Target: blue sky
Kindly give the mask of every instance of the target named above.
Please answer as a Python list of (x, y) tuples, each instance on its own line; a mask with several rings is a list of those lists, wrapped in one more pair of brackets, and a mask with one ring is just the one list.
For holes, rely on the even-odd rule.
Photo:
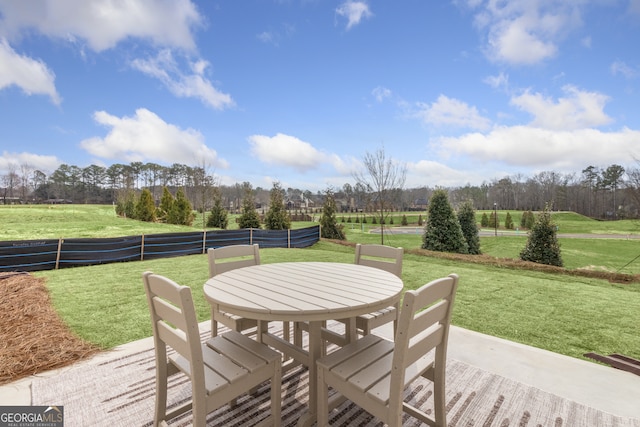
[(541, 171), (580, 172), (588, 166), (606, 167), (613, 164), (637, 168), (640, 151), (640, 0), (465, 0), (443, 1), (407, 0), (330, 1), (326, 0), (128, 0), (0, 0), (0, 175), (24, 165), (50, 173), (63, 163), (82, 167), (135, 161), (204, 166), (224, 184), (247, 181), (268, 189), (275, 180), (285, 186), (316, 191), (353, 182), (365, 154), (383, 148), (388, 156), (407, 166), (406, 187), (476, 185), (506, 176), (530, 177)]

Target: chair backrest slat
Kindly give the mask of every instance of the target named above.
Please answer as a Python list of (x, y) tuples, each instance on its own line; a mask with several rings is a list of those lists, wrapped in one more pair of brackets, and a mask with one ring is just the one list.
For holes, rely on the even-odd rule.
[(437, 325), (419, 336), (419, 340), (412, 341), (409, 347), (407, 348), (404, 361), (406, 367), (414, 363), (430, 351), (438, 346), (442, 341), (445, 333), (443, 325)]
[(426, 330), (435, 324), (444, 321), (446, 318), (449, 304), (446, 300), (442, 300), (423, 311), (417, 313), (411, 323), (408, 333), (411, 338), (415, 337), (418, 334)]
[(182, 312), (176, 306), (171, 304), (165, 300), (156, 296), (152, 300), (154, 309), (158, 316), (166, 323), (168, 323), (180, 329), (185, 330), (187, 326)]
[(182, 330), (173, 328), (164, 322), (160, 321), (158, 324), (158, 336), (160, 340), (173, 349), (185, 358), (190, 358), (190, 350), (186, 334)]
[(404, 250), (401, 248), (396, 248), (388, 246), (375, 244), (357, 244), (355, 251), (355, 263), (381, 269), (392, 273), (401, 278), (402, 270), (402, 259)]
[(251, 245), (234, 245), (208, 249), (209, 271), (210, 277), (235, 269), (260, 264), (259, 244)]

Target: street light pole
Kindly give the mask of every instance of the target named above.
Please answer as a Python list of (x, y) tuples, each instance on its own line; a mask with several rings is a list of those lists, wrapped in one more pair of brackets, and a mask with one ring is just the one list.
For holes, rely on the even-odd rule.
[(494, 234), (497, 238), (497, 227), (498, 223), (497, 214), (497, 204), (498, 203), (494, 202)]

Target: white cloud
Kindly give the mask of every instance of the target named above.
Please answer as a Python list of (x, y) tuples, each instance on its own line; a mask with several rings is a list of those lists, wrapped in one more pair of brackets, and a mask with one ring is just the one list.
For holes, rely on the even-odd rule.
[(133, 117), (124, 117), (120, 118), (101, 111), (94, 113), (94, 120), (99, 124), (110, 129), (106, 137), (94, 137), (81, 141), (80, 146), (92, 155), (104, 159), (110, 159), (125, 162), (141, 161), (146, 162), (152, 161), (167, 164), (179, 163), (191, 165), (200, 165), (204, 163), (216, 167), (227, 168), (229, 164), (224, 160), (219, 158), (216, 152), (205, 145), (203, 135), (194, 129), (183, 130), (176, 126), (165, 122), (154, 113), (146, 109), (142, 108), (137, 110)]
[(490, 86), (495, 89), (501, 89), (508, 90), (509, 86), (509, 76), (502, 72), (499, 75), (486, 77), (483, 81)]
[(14, 51), (8, 43), (6, 39), (0, 39), (0, 90), (14, 85), (20, 88), (28, 95), (38, 94), (49, 96), (52, 102), (57, 105), (61, 104), (61, 99), (55, 87), (55, 75), (43, 62), (24, 56), (20, 55)]
[(301, 172), (319, 168), (321, 164), (327, 161), (327, 156), (315, 148), (309, 143), (288, 135), (279, 133), (272, 137), (261, 135), (253, 135), (248, 138), (253, 154), (261, 161), (270, 164), (289, 167), (293, 168)]
[(34, 29), (49, 37), (74, 41), (78, 39), (86, 42), (92, 50), (98, 52), (115, 47), (119, 42), (132, 37), (150, 40), (154, 44), (161, 46), (169, 46), (192, 50), (196, 48), (191, 28), (203, 25), (203, 20), (196, 7), (190, 0), (163, 1), (151, 0), (122, 1), (84, 0), (31, 0), (27, 2), (19, 1), (0, 1), (0, 28), (6, 37), (13, 37), (25, 30)]
[(446, 137), (438, 139), (435, 144), (444, 156), (468, 156), (482, 162), (502, 162), (512, 166), (538, 168), (563, 172), (574, 172), (583, 168), (589, 164), (608, 164), (619, 163), (621, 158), (632, 159), (637, 150), (637, 142), (640, 138), (640, 131), (632, 130), (625, 128), (616, 132), (605, 132), (595, 129), (580, 129), (568, 131), (560, 131), (524, 126), (498, 127), (487, 134), (471, 133), (458, 137)]
[(438, 126), (453, 126), (461, 128), (478, 129), (476, 130), (488, 129), (491, 123), (489, 119), (481, 116), (476, 107), (470, 106), (466, 103), (459, 100), (440, 95), (433, 104), (417, 103), (418, 111), (413, 115), (428, 124)]
[(387, 99), (391, 97), (392, 93), (392, 91), (391, 90), (381, 86), (378, 86), (372, 90), (372, 94), (376, 100), (378, 102), (382, 102)]
[(475, 21), (476, 26), (486, 34), (486, 54), (491, 60), (517, 65), (529, 65), (536, 64), (556, 55), (559, 49), (558, 45), (569, 31), (581, 25), (581, 9), (588, 3), (579, 1), (575, 2), (534, 2), (527, 0), (513, 0), (506, 2), (502, 1), (468, 2), (466, 6), (476, 10)]
[(263, 32), (258, 34), (257, 37), (261, 42), (269, 44), (272, 44), (276, 46), (279, 44), (278, 40), (279, 38), (276, 33), (269, 31), (265, 31)]
[(198, 60), (189, 64), (190, 72), (183, 71), (178, 63), (174, 58), (172, 52), (168, 49), (163, 49), (155, 58), (143, 59), (136, 59), (131, 62), (132, 67), (145, 74), (158, 79), (168, 88), (170, 92), (179, 97), (190, 97), (199, 99), (205, 104), (215, 109), (221, 110), (228, 107), (232, 107), (235, 103), (229, 94), (224, 93), (218, 90), (206, 76), (206, 71), (210, 64), (204, 60)]
[(609, 98), (605, 95), (595, 92), (582, 91), (571, 85), (567, 85), (562, 88), (566, 96), (560, 98), (556, 101), (540, 94), (527, 91), (522, 94), (511, 99), (511, 104), (533, 115), (534, 119), (530, 125), (547, 129), (564, 130), (570, 130), (604, 125), (609, 123), (613, 120), (604, 113), (603, 109)]
[(637, 77), (640, 73), (640, 70), (637, 69), (627, 64), (626, 62), (618, 60), (611, 64), (610, 68), (611, 72), (614, 76), (619, 74), (629, 79)]
[(369, 18), (373, 16), (368, 4), (363, 1), (356, 1), (348, 0), (340, 5), (336, 10), (336, 13), (341, 16), (347, 18), (348, 21), (346, 29), (348, 30), (357, 25), (358, 25), (363, 18)]
[(0, 158), (0, 171), (5, 173), (12, 168), (18, 173), (21, 165), (28, 165), (35, 170), (39, 170), (45, 173), (53, 172), (63, 162), (55, 156), (49, 155), (41, 155), (24, 152), (20, 153), (3, 151), (2, 156)]
[(489, 35), (488, 41), (490, 54), (494, 59), (510, 63), (527, 65), (534, 64), (551, 57), (555, 55), (557, 51), (555, 44), (549, 41), (543, 41), (529, 28), (523, 20), (514, 20), (516, 21), (504, 22), (499, 25), (494, 26)]
[(270, 30), (264, 31), (258, 34), (257, 37), (261, 42), (275, 46), (279, 46), (281, 41), (288, 38), (292, 37), (296, 31), (296, 27), (293, 25), (284, 23), (280, 30)]

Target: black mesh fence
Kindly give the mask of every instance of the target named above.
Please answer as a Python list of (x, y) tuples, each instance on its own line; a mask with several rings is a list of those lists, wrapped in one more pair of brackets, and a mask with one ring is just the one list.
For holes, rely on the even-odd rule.
[(307, 228), (292, 230), (272, 230), (250, 229), (210, 231), (183, 233), (171, 233), (111, 238), (95, 238), (51, 239), (20, 241), (0, 241), (0, 272), (17, 271), (35, 271), (118, 262), (154, 259), (204, 253), (207, 248), (241, 244), (258, 244), (262, 248), (302, 248), (310, 246), (319, 241), (320, 235), (319, 225)]

